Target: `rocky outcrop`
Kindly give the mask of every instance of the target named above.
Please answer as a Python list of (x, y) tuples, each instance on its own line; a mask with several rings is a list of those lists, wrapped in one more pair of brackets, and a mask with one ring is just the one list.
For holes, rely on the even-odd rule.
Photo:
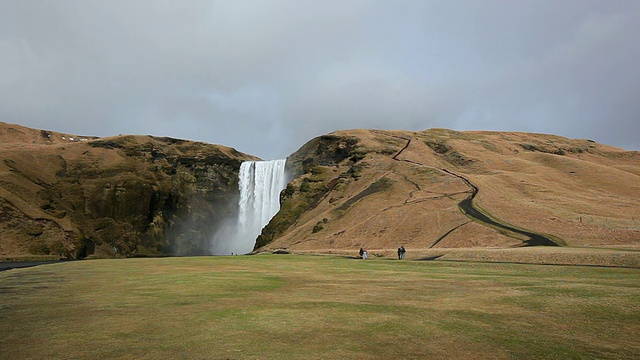
[[(358, 145), (359, 139), (354, 136), (330, 135), (316, 137), (304, 145), (287, 159), (287, 171), (295, 178), (281, 194), (281, 208), (278, 213), (263, 230), (261, 234), (257, 239), (254, 251), (270, 243), (276, 238), (280, 236), (296, 222), (302, 214), (315, 208), (324, 197), (338, 185), (344, 185), (344, 178), (358, 178), (360, 170), (355, 166), (364, 154)], [(338, 166), (338, 164), (354, 164), (344, 174), (334, 179), (327, 179), (328, 169)]]
[(9, 124), (0, 124), (0, 231), (0, 256), (6, 258), (32, 256), (79, 259), (91, 256), (114, 257), (177, 255), (200, 255), (209, 253), (209, 239), (223, 220), (237, 211), (238, 173), (241, 161), (257, 159), (226, 147), (176, 139), (147, 136), (120, 136), (108, 138), (82, 137), (46, 131), (39, 131)]

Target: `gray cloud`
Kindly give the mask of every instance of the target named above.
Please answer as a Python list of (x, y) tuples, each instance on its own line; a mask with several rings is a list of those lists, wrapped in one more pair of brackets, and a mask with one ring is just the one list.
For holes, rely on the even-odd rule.
[(335, 130), (353, 128), (426, 129), (432, 127), (543, 132), (590, 139), (630, 149), (640, 149), (640, 69), (637, 65), (640, 59), (640, 3), (636, 1), (544, 0), (510, 2), (493, 0), (473, 1), (162, 1), (40, 1), (0, 0), (0, 120), (33, 127), (86, 135), (147, 134), (177, 137), (227, 145), (267, 159), (287, 156), (312, 137)]

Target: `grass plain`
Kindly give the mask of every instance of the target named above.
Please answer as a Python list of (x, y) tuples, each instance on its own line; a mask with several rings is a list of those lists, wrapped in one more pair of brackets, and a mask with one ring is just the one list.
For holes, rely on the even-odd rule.
[(335, 256), (291, 255), (257, 255), (248, 256), (97, 260), (70, 262), (0, 272), (0, 357), (6, 359), (334, 359), (490, 359), (634, 359), (640, 352), (640, 269), (523, 264), (507, 264), (443, 261), (398, 261), (379, 259), (362, 260)]

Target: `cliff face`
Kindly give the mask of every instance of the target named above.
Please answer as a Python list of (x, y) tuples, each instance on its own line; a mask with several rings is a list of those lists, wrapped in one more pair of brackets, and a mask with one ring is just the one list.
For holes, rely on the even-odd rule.
[(77, 259), (93, 255), (105, 257), (207, 254), (210, 238), (225, 217), (235, 215), (237, 208), (239, 166), (242, 161), (257, 159), (226, 147), (176, 139), (145, 136), (120, 136), (108, 138), (84, 137), (32, 129), (0, 122), (0, 257), (42, 256)]
[(289, 158), (288, 167), (296, 177), (282, 194), (282, 209), (263, 231), (256, 245), (258, 252), (279, 249), (312, 251), (355, 250), (361, 247), (392, 251), (401, 245), (416, 249), (477, 247), (505, 247), (539, 245), (554, 246), (595, 246), (640, 247), (640, 154), (636, 151), (627, 151), (586, 140), (576, 140), (550, 135), (519, 133), (461, 132), (439, 129), (419, 132), (359, 130), (337, 132), (311, 140)]

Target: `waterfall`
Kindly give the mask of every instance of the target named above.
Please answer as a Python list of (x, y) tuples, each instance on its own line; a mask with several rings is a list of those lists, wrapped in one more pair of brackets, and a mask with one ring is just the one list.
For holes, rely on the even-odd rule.
[(285, 165), (286, 159), (269, 161), (246, 161), (241, 164), (239, 175), (239, 183), (240, 197), (238, 206), (239, 210), (237, 219), (233, 219), (214, 236), (211, 249), (212, 253), (216, 255), (243, 254), (252, 251), (255, 244), (256, 239), (262, 230), (280, 209), (280, 193), (286, 186)]

